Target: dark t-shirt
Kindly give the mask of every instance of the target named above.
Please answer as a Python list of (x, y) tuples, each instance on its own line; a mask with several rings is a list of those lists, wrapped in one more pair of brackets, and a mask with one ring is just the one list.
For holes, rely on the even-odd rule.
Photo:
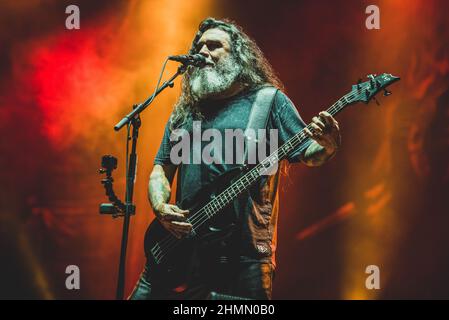
[[(230, 210), (239, 220), (240, 227), (235, 237), (238, 244), (238, 255), (275, 263), (274, 255), (276, 247), (276, 229), (278, 214), (278, 198), (277, 193), (279, 177), (279, 169), (275, 174), (263, 177), (245, 193), (244, 193), (225, 210)], [(211, 103), (202, 107), (204, 117), (201, 121), (201, 132), (211, 128), (218, 129), (224, 138), (226, 129), (246, 129), (252, 106), (258, 90), (254, 89), (239, 94), (230, 98)], [(176, 200), (178, 204), (197, 193), (203, 185), (211, 182), (217, 176), (235, 167), (237, 164), (227, 164), (223, 162), (206, 164), (202, 160), (200, 164), (195, 164), (191, 161), (189, 165), (182, 163), (178, 165), (177, 189)], [(306, 126), (292, 102), (285, 94), (278, 90), (275, 96), (268, 120), (267, 129), (277, 129), (278, 147)], [(161, 165), (173, 164), (170, 157), (170, 150), (177, 141), (170, 141), (170, 134), (169, 123), (167, 123), (161, 145), (153, 163)], [(287, 157), (288, 162), (299, 162), (299, 155), (313, 142), (309, 139), (300, 147)], [(236, 148), (236, 140), (222, 139), (222, 149)], [(270, 149), (270, 136), (267, 132), (267, 156)], [(193, 154), (193, 143), (190, 143), (190, 153)], [(201, 147), (202, 148), (210, 142), (202, 142)]]

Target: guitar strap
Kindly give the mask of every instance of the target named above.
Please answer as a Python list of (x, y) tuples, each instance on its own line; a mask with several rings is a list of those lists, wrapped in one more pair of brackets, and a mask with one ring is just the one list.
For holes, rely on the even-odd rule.
[[(278, 89), (272, 86), (265, 86), (258, 90), (255, 100), (252, 105), (248, 122), (244, 133), (245, 139), (243, 161), (242, 163), (247, 163), (248, 153), (248, 145), (250, 140), (255, 138), (248, 134), (248, 131), (251, 130), (255, 133), (257, 138), (258, 129), (266, 129), (270, 113), (273, 103), (275, 95)], [(236, 218), (238, 221), (241, 217), (238, 211)]]
[[(272, 86), (264, 86), (257, 92), (256, 97), (252, 105), (247, 126), (244, 133), (245, 139), (243, 161), (243, 163), (246, 163), (248, 150), (248, 144), (249, 140), (255, 138), (248, 134), (248, 131), (251, 130), (257, 135), (259, 129), (266, 129), (270, 113), (273, 103), (275, 95), (278, 89)], [(232, 236), (231, 245), (227, 248), (227, 252), (222, 254), (228, 259), (232, 261), (237, 261), (239, 252), (238, 248), (240, 241), (239, 237)], [(241, 227), (241, 223), (242, 215), (237, 210), (236, 213), (235, 219), (240, 222), (231, 234), (237, 235), (241, 234), (243, 231)]]
[[(257, 141), (258, 129), (266, 129), (270, 113), (274, 100), (275, 95), (279, 89), (269, 85), (267, 85), (260, 88), (257, 93), (254, 101), (252, 105), (249, 117), (246, 128), (244, 132), (244, 146), (242, 164), (247, 163), (248, 146), (250, 139), (256, 139), (256, 143)], [(253, 136), (247, 133), (252, 130), (256, 135), (255, 137), (251, 137)]]
[(247, 126), (245, 132), (245, 142), (244, 157), (243, 162), (245, 163), (247, 159), (248, 148), (248, 144), (252, 137), (248, 133), (249, 130), (251, 130), (255, 133), (257, 138), (258, 129), (266, 129), (269, 117), (270, 112), (272, 107), (275, 95), (278, 90), (277, 88), (270, 86), (265, 86), (258, 91), (254, 102), (252, 106)]

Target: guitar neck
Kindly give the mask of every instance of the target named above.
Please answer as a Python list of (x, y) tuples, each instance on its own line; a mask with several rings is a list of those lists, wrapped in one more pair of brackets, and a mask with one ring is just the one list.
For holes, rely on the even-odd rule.
[[(295, 150), (305, 143), (309, 138), (303, 129), (288, 140), (279, 148), (239, 178), (227, 188), (201, 208), (195, 215), (204, 215), (206, 218), (198, 219), (188, 219), (192, 221), (197, 220), (197, 222), (193, 224), (194, 230), (198, 228), (204, 223), (214, 216), (239, 196), (242, 192), (246, 190), (262, 176), (267, 174), (271, 168), (277, 164)], [(346, 106), (355, 103), (351, 100), (353, 93), (348, 93), (335, 102), (331, 107), (327, 109), (327, 112), (334, 116), (340, 112)], [(312, 129), (311, 124), (309, 124), (305, 127), (310, 130)]]

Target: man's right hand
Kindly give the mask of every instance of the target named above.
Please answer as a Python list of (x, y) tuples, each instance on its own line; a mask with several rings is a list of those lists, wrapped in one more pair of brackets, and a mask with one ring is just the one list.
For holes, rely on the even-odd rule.
[(186, 221), (186, 216), (190, 211), (181, 209), (175, 205), (169, 204), (160, 204), (154, 210), (157, 217), (163, 226), (178, 239), (188, 235), (192, 229), (192, 225)]

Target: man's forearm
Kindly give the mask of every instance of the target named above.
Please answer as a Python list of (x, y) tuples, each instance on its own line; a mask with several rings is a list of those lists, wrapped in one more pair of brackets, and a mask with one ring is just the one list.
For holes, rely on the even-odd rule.
[(336, 152), (329, 152), (323, 147), (318, 143), (314, 140), (305, 151), (302, 156), (300, 160), (305, 164), (308, 166), (319, 166), (323, 164), (331, 158), (332, 158), (335, 153)]
[(149, 188), (148, 195), (152, 208), (157, 211), (160, 206), (168, 202), (170, 198), (171, 192), (170, 182), (165, 175), (163, 170), (161, 168), (160, 170), (156, 170), (151, 173), (149, 181)]

